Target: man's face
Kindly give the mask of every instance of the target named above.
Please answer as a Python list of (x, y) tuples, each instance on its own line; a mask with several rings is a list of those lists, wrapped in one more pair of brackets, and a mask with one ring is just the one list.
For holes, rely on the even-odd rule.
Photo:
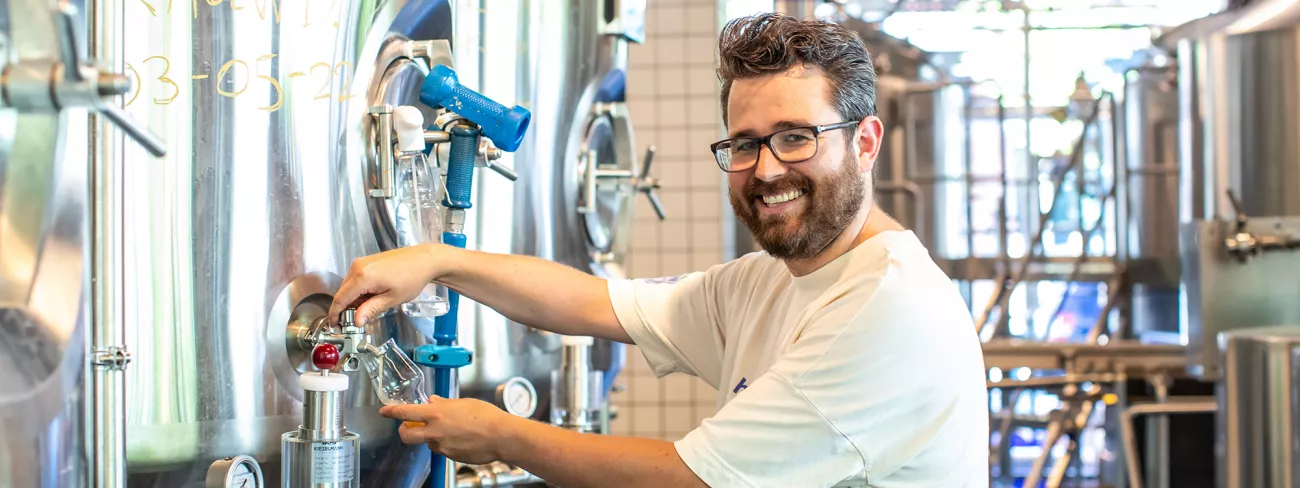
[[(859, 130), (870, 123), (827, 132), (818, 135), (816, 155), (809, 160), (787, 164), (777, 160), (770, 147), (762, 146), (753, 168), (728, 174), (731, 204), (737, 217), (746, 224), (760, 246), (772, 256), (781, 259), (808, 259), (816, 256), (841, 234), (862, 208), (869, 191), (867, 177), (874, 161), (875, 147), (863, 148)], [(845, 121), (830, 104), (830, 84), (820, 71), (796, 67), (782, 74), (734, 81), (728, 99), (728, 126), (731, 137), (762, 137), (793, 126), (837, 124)], [(867, 137), (864, 141), (874, 147), (879, 138)]]

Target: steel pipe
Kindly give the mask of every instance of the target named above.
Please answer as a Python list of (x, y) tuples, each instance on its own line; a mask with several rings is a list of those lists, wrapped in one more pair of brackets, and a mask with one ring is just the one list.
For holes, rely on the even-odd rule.
[[(125, 413), (126, 385), (124, 370), (129, 361), (123, 319), (123, 191), (124, 171), (123, 134), (109, 117), (103, 114), (89, 115), (90, 146), (88, 151), (91, 174), (89, 193), (91, 197), (91, 310), (89, 350), (91, 379), (88, 383), (91, 402), (88, 423), (90, 431), (88, 462), (92, 467), (92, 486), (99, 488), (126, 487), (126, 417)], [(89, 51), (100, 67), (115, 73), (123, 72), (123, 2), (92, 1), (87, 3), (89, 26)]]
[(1142, 488), (1142, 480), (1139, 471), (1136, 449), (1136, 440), (1133, 425), (1133, 418), (1140, 415), (1157, 414), (1188, 413), (1212, 413), (1217, 411), (1217, 403), (1211, 399), (1207, 401), (1180, 401), (1165, 403), (1154, 403), (1131, 405), (1122, 413), (1121, 422), (1121, 428), (1124, 448), (1125, 462), (1128, 473), (1128, 480), (1132, 488)]

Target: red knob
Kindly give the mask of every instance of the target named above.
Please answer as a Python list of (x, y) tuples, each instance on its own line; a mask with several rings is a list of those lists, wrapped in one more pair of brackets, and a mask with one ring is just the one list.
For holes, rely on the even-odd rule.
[(340, 354), (335, 346), (327, 343), (316, 345), (312, 352), (312, 362), (317, 369), (324, 370), (331, 370), (340, 362)]

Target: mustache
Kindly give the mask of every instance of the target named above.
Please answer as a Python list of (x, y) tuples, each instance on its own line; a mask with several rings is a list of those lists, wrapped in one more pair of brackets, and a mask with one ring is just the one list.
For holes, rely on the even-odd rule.
[(756, 198), (760, 197), (764, 194), (782, 193), (793, 190), (801, 190), (807, 193), (811, 193), (812, 187), (810, 179), (802, 175), (793, 172), (792, 171), (779, 179), (771, 181), (764, 181), (753, 177), (746, 186), (746, 194), (751, 198)]

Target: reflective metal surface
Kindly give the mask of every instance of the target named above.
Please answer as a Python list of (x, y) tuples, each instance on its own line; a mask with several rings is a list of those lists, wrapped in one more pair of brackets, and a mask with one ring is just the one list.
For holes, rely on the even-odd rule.
[[(124, 309), (121, 315), (133, 361), (127, 372), (127, 458), (131, 486), (181, 486), (200, 480), (212, 459), (243, 454), (262, 460), (269, 486), (279, 486), (280, 435), (299, 427), (303, 406), (296, 373), (306, 370), (304, 357), (286, 344), (296, 340), (288, 331), (321, 316), (351, 261), (382, 249), (369, 213), (362, 156), (348, 134), (365, 119), (366, 92), (376, 74), (373, 64), (390, 32), (423, 39), (449, 38), (451, 14), (446, 1), (342, 2), (236, 0), (232, 2), (125, 2), (124, 61), (139, 73), (140, 93), (128, 95), (129, 111), (169, 141), (170, 156), (153, 161), (137, 148), (126, 147), (121, 243)], [(395, 440), (394, 422), (382, 417), (364, 372), (354, 373), (343, 404), (350, 431), (360, 434), (363, 472), (382, 484), (390, 469), (421, 469), (397, 458), (408, 454)], [(418, 333), (390, 317), (370, 328), (371, 339), (381, 342), (394, 337), (404, 345), (415, 346)]]
[(1173, 67), (1158, 66), (1148, 63), (1126, 72), (1124, 95), (1121, 107), (1126, 178), (1121, 203), (1126, 216), (1124, 233), (1127, 246), (1125, 254), (1129, 272), (1134, 278), (1131, 295), (1132, 333), (1139, 337), (1148, 332), (1177, 333), (1179, 327), (1178, 312), (1178, 238), (1177, 224), (1178, 202), (1178, 108), (1176, 72)]
[[(1300, 275), (1300, 253), (1283, 250), (1262, 253), (1247, 263), (1242, 263), (1229, 255), (1225, 247), (1225, 239), (1235, 231), (1235, 222), (1211, 221), (1184, 225), (1182, 229), (1182, 277), (1186, 300), (1183, 312), (1185, 319), (1189, 358), (1188, 373), (1207, 379), (1219, 379), (1222, 373), (1216, 341), (1219, 333), (1239, 329), (1300, 323), (1300, 302), (1294, 300), (1296, 277)], [(1300, 239), (1300, 218), (1251, 218), (1244, 230), (1259, 234), (1284, 234)]]
[(1300, 326), (1278, 327), (1228, 332), (1220, 336), (1218, 345), (1224, 360), (1225, 375), (1218, 387), (1219, 412), (1218, 423), (1219, 487), (1230, 488), (1263, 487), (1300, 487), (1300, 447), (1296, 443), (1300, 436)]
[(1300, 193), (1294, 192), (1295, 182), (1300, 180), (1300, 141), (1294, 135), (1300, 131), (1300, 114), (1293, 110), (1300, 79), (1296, 46), (1300, 39), (1300, 7), (1290, 1), (1260, 0), (1240, 9), (1191, 22), (1161, 39), (1165, 46), (1177, 49), (1180, 72), (1180, 113), (1181, 221), (1230, 217), (1234, 213), (1225, 195), (1230, 188), (1241, 198), (1246, 213), (1262, 216), (1300, 215)]
[[(484, 250), (538, 256), (604, 277), (621, 277), (621, 263), (617, 259), (603, 263), (592, 257), (602, 244), (612, 242), (617, 250), (618, 241), (629, 234), (630, 212), (619, 219), (593, 219), (592, 223), (615, 222), (622, 228), (596, 228), (594, 241), (589, 239), (586, 216), (578, 211), (583, 182), (579, 156), (591, 120), (598, 115), (593, 109), (601, 82), (611, 70), (626, 68), (626, 38), (600, 32), (614, 32), (601, 11), (609, 4), (632, 4), (636, 2), (608, 2), (589, 0), (540, 1), (528, 0), (504, 8), (489, 3), (490, 24), (483, 24), (479, 36), (517, 36), (515, 45), (498, 48), (485, 44), (481, 73), (492, 73), (493, 79), (515, 73), (507, 93), (494, 89), (489, 78), (482, 79), (481, 92), (505, 104), (515, 103), (529, 109), (533, 118), (525, 139), (513, 158), (518, 182), (503, 184), (494, 174), (475, 178), (480, 190), (476, 199), (475, 228), (466, 230), (472, 247)], [(551, 392), (550, 372), (559, 366), (559, 338), (517, 324), (478, 304), (461, 304), (461, 342), (475, 352), (474, 364), (459, 370), (461, 396), (492, 400), (498, 386), (515, 376), (526, 377), (540, 393)], [(618, 369), (622, 357), (608, 341), (597, 341), (593, 354), (597, 370)], [(609, 141), (632, 150), (631, 165), (635, 167), (638, 147), (628, 131), (628, 141)], [(602, 210), (612, 216), (631, 203), (603, 202)], [(474, 28), (464, 21), (457, 26), (457, 35), (482, 40), (465, 34)], [(534, 418), (545, 418), (549, 408), (544, 398)], [(463, 83), (469, 65), (458, 58)], [(517, 59), (515, 66), (502, 66), (500, 59)]]
[[(85, 440), (85, 408), (87, 301), (85, 226), (87, 222), (86, 118), (83, 110), (46, 114), (19, 114), (11, 110), (0, 110), (0, 223), (0, 304), (0, 369), (0, 432), (0, 486), (23, 488), (79, 487), (88, 485), (90, 470)], [(0, 9), (0, 67), (6, 68), (23, 59), (58, 59), (60, 42), (52, 3), (36, 0), (13, 0)]]

